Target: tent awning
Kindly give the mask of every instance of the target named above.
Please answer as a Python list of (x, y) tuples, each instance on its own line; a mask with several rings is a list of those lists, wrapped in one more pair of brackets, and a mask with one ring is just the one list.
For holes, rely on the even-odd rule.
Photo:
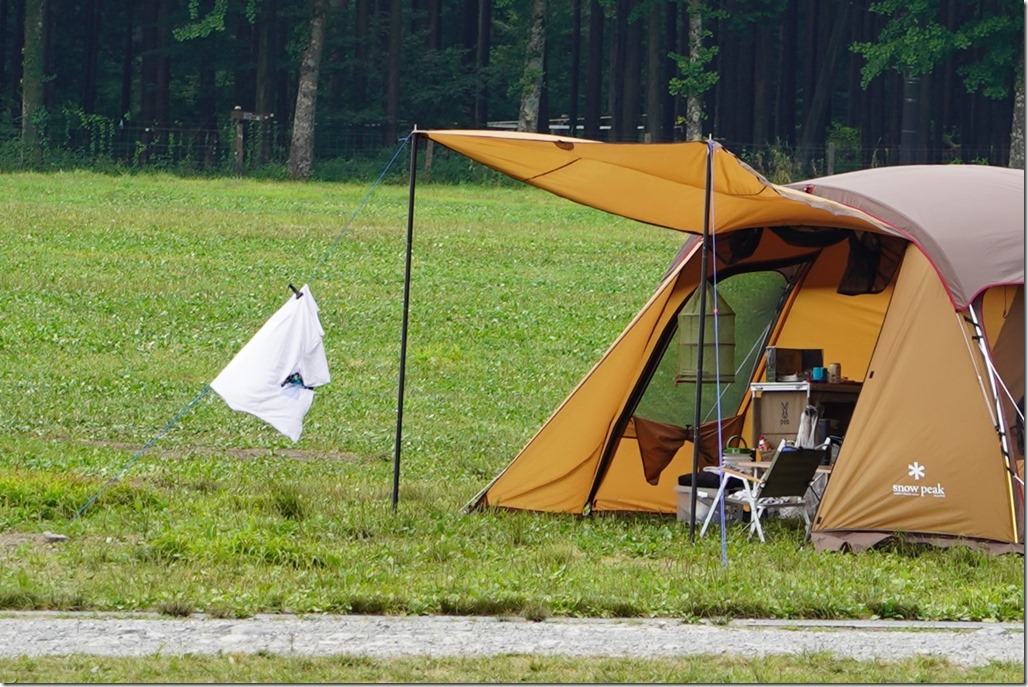
[[(581, 204), (652, 225), (700, 235), (703, 229), (707, 144), (703, 142), (640, 144), (634, 143), (607, 143), (570, 137), (504, 131), (428, 130), (416, 133), (506, 175)], [(833, 201), (774, 185), (719, 145), (715, 147), (713, 170), (714, 193), (711, 232), (722, 233), (745, 228), (776, 226), (825, 226), (893, 233), (887, 225), (861, 211)]]

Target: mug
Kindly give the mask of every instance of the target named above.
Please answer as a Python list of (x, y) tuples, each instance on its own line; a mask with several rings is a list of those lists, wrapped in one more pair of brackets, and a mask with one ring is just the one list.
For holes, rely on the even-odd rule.
[(827, 377), (827, 371), (825, 367), (814, 367), (812, 370), (812, 381), (817, 382), (824, 382)]

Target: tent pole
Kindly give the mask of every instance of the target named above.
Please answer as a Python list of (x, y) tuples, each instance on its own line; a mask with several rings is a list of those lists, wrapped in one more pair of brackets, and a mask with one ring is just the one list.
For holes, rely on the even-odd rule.
[(697, 487), (696, 480), (699, 467), (701, 413), (706, 313), (706, 284), (708, 276), (708, 258), (712, 183), (713, 141), (708, 136), (707, 145), (707, 160), (705, 186), (704, 216), (702, 234), (701, 259), (699, 287), (700, 288), (697, 365), (695, 403), (693, 428), (693, 453), (692, 466), (691, 505), (689, 522), (690, 526), (690, 540), (694, 542), (696, 531)]
[(413, 233), (414, 205), (416, 179), (418, 133), (416, 126), (410, 135), (411, 149), (409, 171), (409, 189), (404, 282), (400, 354), (398, 384), (397, 413), (394, 449), (394, 460), (392, 502), (393, 512), (397, 509), (399, 494), (400, 467), (405, 379), (408, 330)]

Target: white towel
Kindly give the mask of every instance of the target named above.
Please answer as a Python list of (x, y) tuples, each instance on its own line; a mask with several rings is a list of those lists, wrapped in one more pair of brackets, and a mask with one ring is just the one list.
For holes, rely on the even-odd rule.
[(292, 296), (261, 328), (209, 385), (235, 410), (249, 413), (263, 420), (295, 442), (301, 437), (303, 420), (313, 401), (314, 388), (329, 383), (330, 376), (322, 338), (324, 334), (318, 316), (318, 305), (306, 284), (298, 297)]

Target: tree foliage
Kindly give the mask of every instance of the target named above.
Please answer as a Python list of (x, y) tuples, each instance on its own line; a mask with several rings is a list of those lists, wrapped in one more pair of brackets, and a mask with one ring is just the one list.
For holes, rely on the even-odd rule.
[[(674, 140), (687, 136), (682, 123), (689, 108), (704, 112), (704, 127), (732, 150), (771, 145), (824, 147), (830, 132), (844, 127), (859, 136), (861, 165), (890, 160), (899, 144), (903, 75), (920, 76), (918, 148), (933, 151), (931, 161), (986, 158), (1004, 164), (1011, 140), (1015, 83), (1023, 77), (1023, 4), (1014, 0), (877, 0), (866, 4), (849, 0), (591, 0), (547, 3), (544, 54), (527, 71), (525, 57), (531, 32), (533, 0), (334, 0), (329, 4), (316, 107), (318, 157), (345, 154), (339, 141), (362, 141), (368, 147), (391, 145), (390, 132), (408, 128), (510, 126), (517, 121), (526, 79), (542, 84), (539, 94), (539, 129), (573, 116), (596, 138)], [(144, 160), (171, 131), (201, 131), (206, 140), (220, 140), (234, 108), (274, 117), (262, 134), (267, 145), (287, 146), (295, 114), (303, 54), (310, 38), (311, 0), (69, 0), (45, 13), (44, 73), (25, 61), (24, 15), (35, 0), (0, 0), (0, 142), (20, 139), (24, 125), (40, 125), (39, 138), (51, 145), (81, 146), (83, 122), (106, 117), (115, 136), (133, 126), (148, 127), (130, 145), (132, 159)], [(699, 51), (689, 50), (690, 12), (701, 11), (703, 38)], [(28, 123), (21, 110), (25, 93), (39, 95), (38, 114)]]
[(987, 97), (995, 99), (1007, 97), (1011, 93), (1012, 81), (1007, 77), (1023, 52), (1023, 7), (1010, 2), (997, 4), (1000, 14), (988, 14), (979, 10), (965, 17), (953, 27), (947, 26), (943, 14), (944, 0), (881, 0), (871, 4), (868, 11), (887, 17), (888, 21), (875, 40), (855, 42), (851, 48), (867, 60), (861, 71), (861, 84), (865, 89), (871, 81), (890, 69), (898, 69), (916, 76), (930, 73), (945, 59), (959, 53), (965, 58), (957, 69), (969, 94), (980, 90)]

